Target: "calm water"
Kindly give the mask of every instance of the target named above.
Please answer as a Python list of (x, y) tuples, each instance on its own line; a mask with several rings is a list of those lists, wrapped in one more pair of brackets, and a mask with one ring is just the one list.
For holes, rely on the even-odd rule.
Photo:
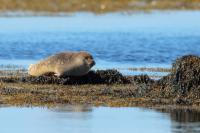
[[(172, 62), (179, 56), (187, 54), (195, 54), (200, 55), (200, 11), (175, 11), (173, 12), (156, 12), (147, 14), (143, 13), (133, 14), (130, 15), (121, 13), (114, 13), (102, 15), (95, 15), (87, 13), (79, 13), (70, 15), (63, 17), (0, 17), (0, 56), (1, 64), (19, 64), (27, 67), (29, 64), (60, 51), (74, 51), (85, 50), (92, 53), (97, 63), (95, 69), (116, 68), (147, 67), (170, 67)], [(130, 72), (124, 71), (125, 74)]]
[(57, 107), (56, 109), (36, 108), (22, 108), (6, 107), (0, 108), (0, 126), (1, 124), (0, 132), (5, 133), (9, 133), (13, 132), (18, 133), (54, 133), (64, 133), (68, 132), (73, 133), (103, 133), (101, 132), (110, 133), (134, 132), (145, 133), (195, 133), (200, 132), (200, 112), (192, 110), (188, 110), (174, 109), (169, 111), (165, 110), (159, 111), (147, 109), (137, 108), (113, 108), (103, 107), (95, 108), (97, 107), (77, 106), (67, 106), (65, 107)]
[[(86, 13), (79, 13), (63, 17), (0, 17), (0, 65), (21, 65), (25, 67), (34, 62), (57, 52), (70, 50), (75, 51), (82, 50), (86, 50), (92, 53), (97, 63), (94, 69), (119, 68), (123, 68), (123, 74), (139, 74), (148, 72), (131, 72), (125, 69), (133, 67), (170, 67), (172, 62), (179, 56), (187, 54), (195, 54), (200, 55), (200, 12), (188, 11), (178, 11), (176, 12), (157, 12), (150, 14), (145, 14), (141, 13), (129, 15), (120, 13), (101, 15), (94, 15)], [(15, 132), (18, 133), (45, 133), (64, 133), (68, 132), (73, 133), (83, 132), (92, 133), (110, 132), (117, 133), (125, 132), (156, 133), (195, 133), (200, 132), (200, 112), (192, 110), (165, 110), (159, 111), (136, 108), (111, 108), (99, 107), (101, 108), (68, 106), (66, 107), (59, 107), (55, 109), (37, 108), (26, 108), (0, 107), (0, 132), (5, 133)], [(168, 73), (149, 73), (153, 75), (165, 75)]]

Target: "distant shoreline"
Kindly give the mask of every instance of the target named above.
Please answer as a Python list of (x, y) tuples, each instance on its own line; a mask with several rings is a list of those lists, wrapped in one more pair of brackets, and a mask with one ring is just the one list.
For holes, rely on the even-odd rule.
[(0, 17), (71, 17), (82, 14), (98, 15), (111, 14), (129, 15), (140, 14), (144, 14), (161, 13), (167, 13), (184, 12), (200, 12), (200, 10), (152, 10), (150, 11), (124, 11), (108, 12), (103, 13), (99, 14), (101, 13), (89, 12), (80, 12), (82, 11), (78, 12), (52, 12), (54, 13), (50, 12), (40, 12), (24, 11), (0, 11)]
[(121, 12), (130, 12), (137, 11), (148, 12), (154, 10), (200, 10), (200, 0), (181, 0), (183, 1), (177, 0), (169, 0), (165, 1), (161, 0), (119, 0), (115, 1), (111, 0), (86, 0), (88, 1), (80, 0), (44, 0), (42, 1), (38, 0), (27, 0), (29, 1), (23, 0), (18, 1), (16, 0), (8, 0), (4, 1), (0, 1), (0, 13), (14, 12), (18, 12), (33, 13), (36, 15), (53, 15), (62, 13), (63, 14), (78, 12), (89, 12), (96, 13)]

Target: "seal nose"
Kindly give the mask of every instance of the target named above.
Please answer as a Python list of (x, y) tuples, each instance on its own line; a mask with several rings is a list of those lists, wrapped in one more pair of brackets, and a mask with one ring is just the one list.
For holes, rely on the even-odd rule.
[(95, 65), (96, 63), (97, 62), (93, 61), (92, 60), (91, 67)]

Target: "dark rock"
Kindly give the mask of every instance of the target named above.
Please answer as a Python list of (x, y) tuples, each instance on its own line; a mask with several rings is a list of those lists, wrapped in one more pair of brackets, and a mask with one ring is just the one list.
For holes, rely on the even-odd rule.
[(54, 76), (49, 76), (43, 75), (45, 76), (34, 77), (30, 76), (26, 77), (23, 77), (19, 78), (20, 83), (21, 82), (28, 83), (43, 84), (60, 84), (64, 81), (63, 80)]
[(2, 77), (1, 79), (0, 77), (0, 82), (13, 83), (17, 82), (15, 81), (18, 80), (18, 78), (8, 77)]
[(178, 98), (174, 99), (174, 103), (180, 105), (190, 105), (191, 104), (190, 100), (185, 98), (177, 97)]
[(137, 76), (133, 76), (129, 77), (129, 80), (132, 82), (130, 83), (141, 84), (150, 84), (154, 83), (154, 80), (152, 79), (147, 75), (135, 75)]
[(12, 83), (21, 82), (25, 83), (42, 84), (65, 84), (63, 85), (72, 84), (115, 84), (123, 84), (130, 83), (130, 81), (119, 72), (116, 70), (99, 70), (95, 71), (91, 71), (87, 74), (83, 76), (77, 77), (73, 77), (69, 76), (67, 77), (63, 77), (59, 78), (51, 74), (52, 75), (45, 75), (37, 77), (30, 76), (20, 77), (1, 77), (0, 80), (2, 82)]
[(65, 78), (64, 84), (111, 84), (116, 83), (118, 84), (127, 83), (129, 82), (121, 73), (116, 70), (98, 70), (96, 71), (91, 71), (86, 75), (79, 77), (65, 77), (64, 80)]
[(129, 77), (128, 78), (133, 85), (135, 86), (134, 95), (136, 97), (140, 97), (144, 96), (151, 90), (153, 85), (153, 84), (156, 82), (147, 75), (138, 75)]

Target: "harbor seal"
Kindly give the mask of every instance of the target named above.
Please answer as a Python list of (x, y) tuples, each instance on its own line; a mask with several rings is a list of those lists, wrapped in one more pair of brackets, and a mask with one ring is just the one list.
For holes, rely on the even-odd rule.
[(92, 55), (87, 52), (83, 51), (79, 51), (81, 52), (64, 52), (58, 53), (43, 60), (42, 60), (35, 64), (31, 64), (28, 69), (28, 74), (34, 76), (40, 76), (49, 73), (54, 73), (54, 75), (59, 76), (57, 77), (68, 76), (81, 76), (87, 74), (91, 68), (95, 65), (95, 62), (92, 56)]

